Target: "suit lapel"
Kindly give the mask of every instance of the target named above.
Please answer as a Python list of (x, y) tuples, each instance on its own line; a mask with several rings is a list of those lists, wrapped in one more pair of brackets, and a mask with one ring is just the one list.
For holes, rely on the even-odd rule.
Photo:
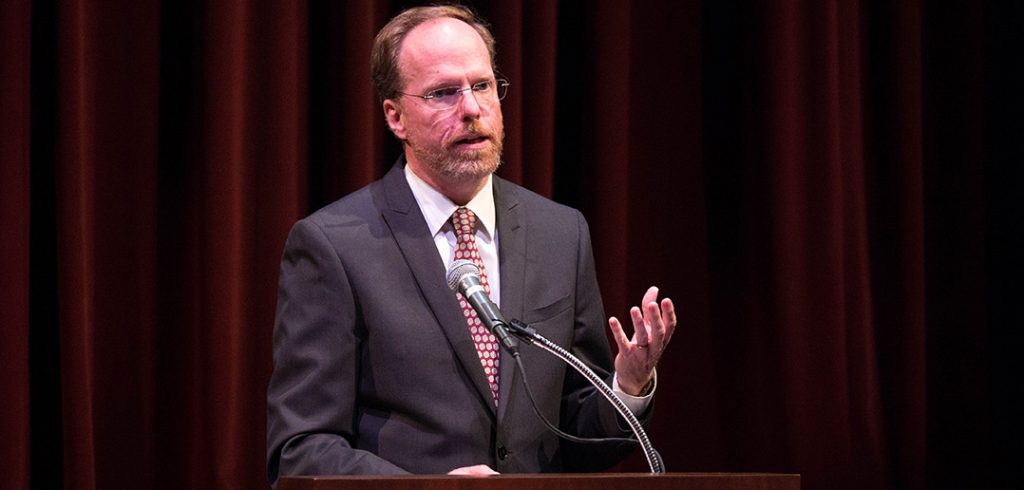
[[(501, 294), (501, 311), (507, 320), (523, 318), (525, 277), (526, 231), (521, 208), (515, 189), (507, 182), (494, 175), (493, 180), (498, 235)], [(500, 423), (505, 414), (513, 387), (518, 383), (514, 360), (503, 348), (501, 354), (500, 375), (498, 419)], [(521, 356), (528, 357), (531, 347), (523, 346), (520, 350)]]
[(484, 403), (493, 411), (494, 405), (489, 386), (483, 374), (478, 355), (456, 297), (446, 284), (444, 267), (426, 223), (404, 176), (404, 158), (382, 178), (386, 201), (382, 207), (382, 215), (405, 259), (425, 299), (453, 350)]

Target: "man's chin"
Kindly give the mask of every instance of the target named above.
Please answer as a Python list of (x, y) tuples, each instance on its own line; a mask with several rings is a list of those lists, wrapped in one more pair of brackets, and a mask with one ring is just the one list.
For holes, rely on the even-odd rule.
[(418, 152), (414, 150), (419, 160), (434, 173), (450, 183), (467, 183), (479, 181), (495, 171), (500, 166), (500, 151), (493, 151), (496, 149), (440, 153)]
[(451, 162), (443, 166), (442, 173), (448, 178), (460, 182), (470, 182), (479, 180), (484, 178), (495, 171), (500, 164), (500, 159), (490, 160), (475, 160)]
[(460, 177), (464, 180), (470, 180), (482, 178), (494, 172), (500, 164), (500, 150), (491, 148), (484, 150), (450, 151), (440, 163), (441, 172), (453, 177)]

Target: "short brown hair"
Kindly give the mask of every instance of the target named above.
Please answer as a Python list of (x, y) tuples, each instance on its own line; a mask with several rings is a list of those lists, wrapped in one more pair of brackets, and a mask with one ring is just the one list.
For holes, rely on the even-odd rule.
[(377, 34), (371, 52), (371, 69), (374, 86), (382, 100), (396, 97), (401, 92), (402, 81), (398, 66), (398, 60), (402, 43), (409, 32), (421, 24), (430, 20), (447, 17), (462, 21), (474, 28), (483, 40), (489, 52), (491, 65), (494, 69), (496, 55), (495, 42), (487, 24), (470, 9), (460, 5), (440, 5), (412, 8), (404, 11), (390, 20)]

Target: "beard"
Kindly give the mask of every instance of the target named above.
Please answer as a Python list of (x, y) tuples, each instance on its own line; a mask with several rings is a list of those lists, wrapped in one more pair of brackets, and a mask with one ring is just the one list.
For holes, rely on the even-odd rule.
[(492, 145), (485, 149), (469, 149), (461, 148), (457, 140), (446, 142), (440, 147), (425, 147), (410, 139), (406, 141), (418, 159), (434, 173), (445, 181), (451, 183), (464, 183), (477, 181), (496, 171), (500, 165), (503, 150), (504, 130), (500, 130), (501, 134), (497, 135), (483, 131), (477, 123), (471, 123), (464, 128), (463, 134), (478, 134), (489, 139)]

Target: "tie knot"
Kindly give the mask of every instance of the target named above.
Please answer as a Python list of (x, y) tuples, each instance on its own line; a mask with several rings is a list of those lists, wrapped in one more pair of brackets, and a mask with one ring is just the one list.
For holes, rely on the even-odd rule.
[(476, 216), (470, 209), (464, 207), (460, 207), (452, 214), (452, 224), (456, 235), (475, 234)]

